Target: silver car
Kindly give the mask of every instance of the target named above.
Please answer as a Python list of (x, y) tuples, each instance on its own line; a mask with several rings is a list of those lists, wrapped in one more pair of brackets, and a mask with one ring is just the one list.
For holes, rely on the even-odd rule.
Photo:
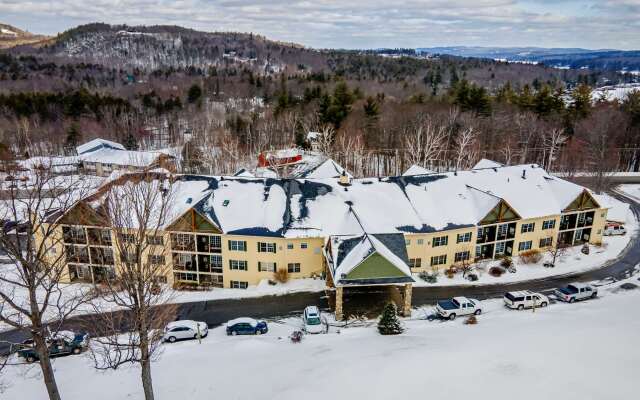
[(163, 340), (167, 342), (173, 343), (178, 340), (197, 339), (199, 335), (202, 339), (208, 335), (208, 328), (207, 323), (190, 320), (181, 320), (179, 321), (170, 322), (165, 328)]

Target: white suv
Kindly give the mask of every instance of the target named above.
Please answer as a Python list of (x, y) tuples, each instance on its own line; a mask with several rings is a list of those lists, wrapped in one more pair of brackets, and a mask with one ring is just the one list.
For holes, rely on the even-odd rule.
[(607, 225), (604, 230), (603, 234), (606, 236), (619, 235), (624, 235), (626, 234), (626, 230), (624, 226), (620, 225), (615, 225), (611, 224), (613, 225)]
[(505, 304), (508, 308), (521, 310), (526, 308), (541, 307), (546, 307), (549, 303), (549, 299), (545, 295), (528, 291), (515, 291), (506, 293), (503, 298)]
[(317, 306), (309, 306), (304, 309), (303, 317), (304, 331), (307, 333), (321, 333), (324, 331), (324, 327), (322, 323), (320, 311)]
[(198, 333), (202, 339), (208, 335), (208, 327), (205, 322), (201, 322), (189, 320), (181, 320), (177, 321), (171, 322), (165, 327), (163, 340), (172, 343), (178, 340), (190, 339), (194, 339), (198, 338)]

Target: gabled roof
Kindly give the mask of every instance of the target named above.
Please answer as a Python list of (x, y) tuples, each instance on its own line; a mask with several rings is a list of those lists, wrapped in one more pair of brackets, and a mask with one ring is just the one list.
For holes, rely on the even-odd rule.
[(115, 149), (106, 147), (108, 148), (101, 148), (78, 156), (78, 159), (84, 162), (90, 162), (126, 166), (147, 167), (157, 161), (159, 157), (173, 157), (161, 152), (147, 151), (133, 151), (121, 149)]
[(80, 155), (98, 150), (104, 148), (119, 150), (126, 150), (122, 144), (100, 138), (97, 138), (76, 147), (77, 154)]
[(489, 168), (502, 167), (505, 165), (495, 161), (483, 158), (479, 161), (476, 164), (472, 169), (480, 169)]
[(418, 165), (414, 164), (413, 163), (403, 174), (403, 176), (419, 175), (435, 173), (433, 171)]
[(334, 282), (339, 285), (378, 284), (409, 283), (413, 281), (408, 263), (404, 236), (400, 234), (364, 234), (359, 236), (337, 237), (331, 237), (332, 254), (330, 260), (330, 269)]
[(352, 175), (336, 162), (332, 159), (319, 154), (317, 154), (312, 156), (306, 155), (303, 160), (289, 175), (293, 178), (318, 179), (331, 178), (337, 178), (344, 172), (347, 176), (352, 177)]

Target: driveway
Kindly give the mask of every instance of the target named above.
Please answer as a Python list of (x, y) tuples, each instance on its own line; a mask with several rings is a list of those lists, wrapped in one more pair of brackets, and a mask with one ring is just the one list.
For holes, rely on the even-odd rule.
[[(636, 232), (627, 246), (619, 256), (602, 267), (594, 270), (514, 283), (471, 286), (413, 287), (412, 303), (414, 307), (435, 303), (439, 299), (461, 296), (483, 299), (501, 297), (508, 291), (527, 289), (548, 294), (555, 288), (576, 281), (593, 281), (607, 278), (622, 279), (631, 274), (636, 264), (640, 263), (640, 240)], [(317, 305), (324, 309), (328, 309), (328, 302), (324, 292), (301, 292), (284, 295), (253, 298), (215, 300), (184, 303), (179, 305), (178, 314), (179, 319), (192, 319), (206, 322), (211, 326), (219, 325), (237, 316), (250, 316), (258, 318), (275, 318), (301, 314), (306, 305)], [(28, 332), (12, 330), (0, 333), (0, 355), (6, 355), (10, 349), (10, 343), (18, 343), (27, 338)], [(640, 204), (626, 197), (613, 193), (614, 197), (629, 203), (637, 219), (640, 215)], [(79, 316), (72, 319), (65, 324), (65, 328), (71, 329), (86, 325), (87, 317)]]

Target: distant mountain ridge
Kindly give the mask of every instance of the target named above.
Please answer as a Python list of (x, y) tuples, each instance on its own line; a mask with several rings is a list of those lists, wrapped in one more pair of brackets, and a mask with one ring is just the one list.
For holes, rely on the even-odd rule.
[(487, 58), (518, 62), (539, 63), (555, 67), (579, 69), (583, 68), (600, 69), (612, 71), (640, 71), (640, 50), (632, 50), (600, 49), (594, 50), (579, 48), (552, 48), (530, 47), (489, 47), (467, 46), (452, 46), (448, 47), (432, 47), (415, 49), (419, 53), (446, 54), (464, 57)]
[(54, 38), (45, 46), (30, 48), (23, 46), (19, 49), (19, 53), (29, 53), (52, 57), (67, 58), (79, 61), (126, 67), (142, 68), (151, 70), (164, 67), (185, 68), (191, 67), (202, 68), (213, 66), (220, 67), (231, 64), (241, 64), (250, 69), (263, 72), (276, 72), (288, 66), (296, 66), (302, 58), (310, 66), (323, 62), (322, 57), (317, 57), (318, 52), (293, 43), (286, 43), (269, 40), (262, 36), (249, 33), (219, 32), (204, 32), (182, 27), (165, 25), (145, 26), (111, 25), (102, 23), (93, 23), (76, 27), (66, 31)]

